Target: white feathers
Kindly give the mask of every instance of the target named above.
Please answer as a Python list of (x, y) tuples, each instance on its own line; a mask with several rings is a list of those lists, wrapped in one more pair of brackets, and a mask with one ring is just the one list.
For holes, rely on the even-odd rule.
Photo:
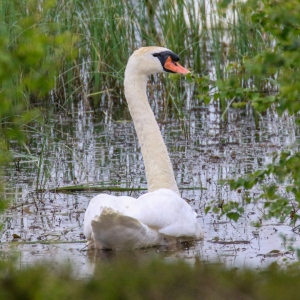
[(130, 249), (147, 247), (162, 244), (171, 239), (171, 237), (181, 239), (179, 240), (198, 239), (204, 237), (201, 228), (196, 218), (197, 215), (188, 204), (173, 191), (166, 189), (159, 189), (159, 190), (145, 194), (137, 199), (129, 197), (119, 197), (103, 194), (98, 195), (92, 199), (85, 213), (85, 234), (90, 244), (94, 244), (97, 248), (122, 249)]

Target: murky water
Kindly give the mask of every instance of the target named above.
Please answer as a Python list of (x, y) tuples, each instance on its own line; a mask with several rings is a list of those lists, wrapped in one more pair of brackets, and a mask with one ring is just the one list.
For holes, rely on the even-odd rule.
[[(67, 194), (59, 194), (48, 192), (50, 188), (74, 184), (99, 183), (98, 185), (128, 187), (146, 187), (143, 162), (131, 119), (126, 108), (115, 112), (113, 106), (102, 108), (95, 114), (85, 110), (81, 102), (68, 113), (64, 111), (55, 115), (45, 126), (36, 125), (31, 131), (30, 139), (27, 144), (30, 154), (14, 148), (16, 160), (5, 173), (7, 199), (13, 199), (10, 206), (1, 218), (4, 223), (1, 239), (0, 249), (3, 256), (15, 250), (21, 267), (42, 260), (49, 260), (58, 264), (65, 260), (70, 261), (78, 274), (83, 275), (92, 273), (97, 262), (121, 256), (126, 252), (127, 257), (145, 259), (149, 257), (158, 256), (166, 260), (182, 258), (192, 263), (197, 257), (205, 261), (218, 261), (232, 267), (250, 266), (257, 268), (263, 267), (274, 261), (292, 261), (296, 259), (292, 252), (287, 253), (288, 247), (280, 236), (281, 233), (299, 247), (299, 236), (293, 233), (287, 219), (284, 224), (273, 221), (263, 221), (263, 226), (258, 230), (250, 224), (262, 217), (261, 204), (247, 204), (244, 200), (246, 196), (254, 197), (260, 191), (254, 190), (248, 195), (243, 191), (230, 191), (229, 186), (218, 183), (221, 179), (237, 177), (262, 167), (270, 162), (272, 153), (296, 144), (299, 133), (291, 117), (279, 117), (271, 111), (261, 116), (255, 125), (252, 109), (240, 110), (230, 109), (227, 120), (222, 121), (217, 104), (203, 105), (189, 99), (188, 110), (184, 112), (183, 120), (168, 118), (161, 109), (161, 104), (151, 100), (151, 104), (157, 115), (159, 124), (170, 153), (179, 187), (197, 187), (193, 190), (182, 190), (182, 195), (199, 215), (199, 221), (204, 229), (205, 235), (204, 241), (169, 247), (160, 247), (147, 250), (123, 251), (115, 252), (99, 251), (96, 258), (94, 252), (86, 252), (82, 227), (84, 212), (90, 199), (97, 193), (87, 192), (79, 192)], [(230, 221), (216, 213), (204, 213), (205, 207), (215, 201), (223, 200), (244, 202), (245, 212), (237, 223)], [(142, 192), (129, 192), (131, 196), (139, 196)], [(45, 189), (45, 192), (36, 192), (36, 189)]]

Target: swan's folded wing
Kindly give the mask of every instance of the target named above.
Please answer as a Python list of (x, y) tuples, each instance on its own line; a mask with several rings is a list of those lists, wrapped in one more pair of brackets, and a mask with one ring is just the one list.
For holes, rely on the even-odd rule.
[(117, 212), (122, 213), (130, 206), (138, 200), (132, 197), (122, 196), (119, 197), (105, 194), (100, 194), (92, 198), (86, 210), (84, 218), (84, 233), (87, 239), (90, 240), (92, 232), (91, 222), (96, 216), (100, 216), (104, 207), (111, 208)]
[(192, 237), (197, 238), (203, 234), (200, 234), (201, 228), (196, 219), (197, 214), (192, 209), (184, 200), (173, 191), (166, 189), (158, 189), (160, 190), (145, 194), (138, 198), (138, 202), (125, 211), (124, 214), (135, 218), (144, 224), (152, 228), (156, 228), (159, 232), (169, 236), (180, 237)]
[(102, 212), (101, 216), (97, 217), (92, 221), (93, 235), (93, 239), (96, 247), (103, 249), (130, 249), (147, 247), (159, 244), (162, 238), (161, 234), (143, 224), (136, 219), (119, 213), (110, 208), (105, 207)]

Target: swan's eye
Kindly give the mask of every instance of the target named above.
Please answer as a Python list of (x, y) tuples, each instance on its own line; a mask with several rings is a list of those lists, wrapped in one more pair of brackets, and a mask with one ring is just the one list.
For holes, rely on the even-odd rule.
[(159, 53), (154, 53), (153, 55), (154, 57), (158, 57), (159, 55)]

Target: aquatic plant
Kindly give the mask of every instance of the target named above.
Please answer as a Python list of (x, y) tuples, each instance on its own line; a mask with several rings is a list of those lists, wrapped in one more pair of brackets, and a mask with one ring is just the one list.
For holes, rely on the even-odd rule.
[[(299, 1), (278, 1), (270, 0), (262, 1), (250, 0), (242, 6), (243, 11), (249, 15), (254, 23), (258, 25), (263, 36), (270, 36), (274, 42), (272, 47), (268, 48), (256, 55), (245, 60), (244, 72), (260, 77), (265, 84), (277, 88), (271, 95), (269, 90), (240, 89), (238, 94), (235, 89), (235, 98), (240, 94), (244, 96), (248, 95), (249, 102), (260, 112), (264, 112), (272, 106), (280, 115), (287, 113), (294, 116), (296, 124), (299, 124), (299, 118), (300, 104), (299, 100), (300, 94), (300, 5)], [(275, 217), (282, 221), (289, 220), (294, 231), (299, 233), (299, 226), (296, 222), (299, 218), (300, 194), (299, 184), (300, 172), (300, 155), (298, 151), (291, 151), (286, 148), (283, 152), (274, 154), (273, 161), (263, 170), (259, 170), (245, 177), (229, 181), (230, 187), (235, 190), (242, 188), (248, 190), (257, 185), (261, 185), (264, 191), (258, 198), (264, 200), (264, 212), (263, 217), (268, 219)], [(227, 87), (227, 94), (231, 91)]]
[(8, 263), (0, 262), (0, 298), (9, 300), (20, 299), (60, 299), (107, 299), (111, 300), (118, 299), (204, 299), (212, 300), (221, 299), (236, 299), (240, 300), (247, 299), (284, 299), (295, 300), (299, 298), (297, 287), (300, 281), (299, 266), (295, 264), (281, 271), (275, 263), (264, 271), (248, 270), (228, 270), (217, 264), (201, 264), (198, 260), (193, 267), (181, 261), (170, 263), (154, 260), (136, 263), (124, 258), (116, 261), (110, 261), (109, 265), (103, 261), (97, 265), (94, 276), (82, 279), (75, 278), (70, 267), (42, 265), (31, 266), (20, 270)]
[[(67, 31), (58, 33), (53, 26), (45, 22), (45, 15), (37, 4), (39, 1), (26, 1), (17, 6), (15, 2), (5, 1), (1, 3), (0, 11), (2, 16), (2, 21), (0, 25), (0, 84), (1, 88), (0, 97), (0, 165), (7, 163), (11, 156), (10, 148), (12, 143), (21, 145), (25, 143), (26, 139), (25, 129), (31, 122), (36, 121), (40, 116), (39, 110), (31, 106), (46, 96), (49, 97), (49, 92), (54, 86), (58, 68), (61, 60), (68, 60), (74, 57), (73, 49), (76, 38)], [(16, 10), (23, 10), (23, 16), (17, 18)], [(44, 8), (50, 3), (46, 1)], [(0, 202), (3, 209), (3, 203), (1, 198)], [(9, 27), (7, 22), (12, 22)], [(26, 12), (31, 12), (27, 16)]]
[[(134, 49), (144, 45), (156, 45), (165, 46), (179, 53), (183, 64), (202, 76), (208, 76), (212, 79), (221, 80), (228, 77), (233, 72), (238, 72), (236, 66), (240, 66), (245, 58), (254, 55), (269, 46), (270, 41), (264, 38), (253, 23), (245, 15), (237, 3), (228, 9), (221, 6), (222, 2), (196, 0), (175, 2), (170, 0), (166, 1), (142, 1), (137, 3), (131, 0), (119, 1), (113, 0), (101, 2), (92, 0), (88, 2), (72, 0), (67, 2), (44, 1), (44, 5), (37, 5), (36, 1), (21, 1), (20, 5), (16, 5), (15, 1), (4, 1), (0, 9), (2, 16), (2, 26), (9, 44), (12, 49), (31, 32), (35, 30), (52, 36), (62, 34), (67, 31), (69, 36), (64, 38), (70, 41), (60, 46), (61, 50), (68, 45), (70, 52), (74, 50), (74, 37), (81, 40), (76, 46), (78, 50), (78, 58), (70, 60), (53, 56), (60, 48), (53, 45), (53, 51), (38, 50), (39, 46), (33, 51), (40, 51), (37, 55), (43, 55), (42, 67), (50, 72), (55, 68), (48, 62), (53, 62), (59, 74), (48, 73), (49, 85), (55, 80), (56, 84), (52, 92), (52, 102), (69, 107), (74, 100), (79, 99), (95, 108), (111, 99), (115, 99), (117, 104), (124, 100), (122, 93), (124, 67), (128, 58)], [(165, 99), (165, 109), (175, 106), (175, 110), (180, 114), (180, 107), (185, 106), (180, 97), (180, 81), (176, 88), (176, 97), (171, 98), (163, 91)], [(20, 18), (26, 18), (35, 15), (28, 24), (21, 24)], [(43, 95), (38, 93), (32, 97), (26, 97), (33, 103)], [(251, 83), (242, 78), (237, 86), (247, 86)], [(226, 108), (224, 97), (213, 96), (215, 100), (220, 98), (222, 108)], [(168, 79), (164, 79), (166, 83), (166, 90), (170, 90), (169, 85), (175, 89), (174, 85)], [(21, 73), (17, 72), (15, 77), (20, 77)], [(47, 86), (42, 87), (47, 90)]]

